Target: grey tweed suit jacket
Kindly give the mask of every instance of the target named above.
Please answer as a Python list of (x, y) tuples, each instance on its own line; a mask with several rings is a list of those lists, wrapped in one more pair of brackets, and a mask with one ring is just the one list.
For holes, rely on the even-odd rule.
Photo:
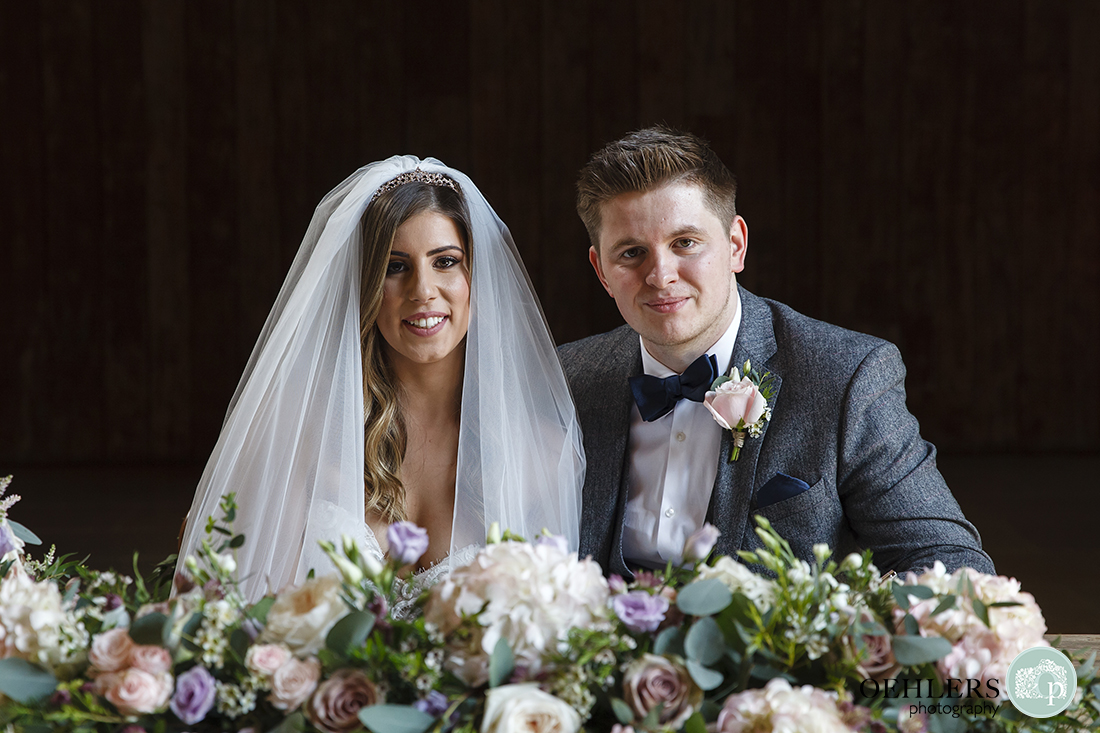
[[(772, 416), (761, 438), (747, 438), (738, 461), (729, 463), (730, 431), (724, 431), (707, 519), (722, 531), (716, 550), (723, 555), (762, 547), (750, 515), (765, 516), (801, 558), (813, 563), (812, 545), (826, 542), (839, 555), (869, 547), (880, 570), (919, 571), (940, 560), (951, 570), (964, 565), (991, 574), (993, 565), (974, 526), (967, 521), (935, 465), (935, 448), (920, 437), (918, 422), (905, 406), (905, 369), (898, 349), (889, 342), (811, 319), (776, 301), (760, 298), (741, 288), (741, 321), (730, 365), (740, 366), (748, 359), (756, 369), (773, 373), (777, 387)], [(560, 346), (559, 351), (578, 410), (587, 458), (587, 473), (583, 490), (580, 555), (596, 558), (606, 572), (631, 576), (622, 554), (623, 512), (628, 495), (628, 436), (632, 398), (627, 378), (643, 373), (638, 334), (625, 325), (616, 330)], [(798, 478), (810, 486), (808, 491), (760, 508), (756, 492), (779, 472)]]

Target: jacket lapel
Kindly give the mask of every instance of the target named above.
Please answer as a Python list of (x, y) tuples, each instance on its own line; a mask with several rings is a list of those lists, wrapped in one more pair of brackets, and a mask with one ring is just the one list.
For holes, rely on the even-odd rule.
[[(732, 555), (741, 548), (744, 536), (749, 527), (748, 519), (755, 487), (755, 474), (762, 445), (767, 436), (767, 422), (760, 438), (746, 437), (738, 459), (735, 463), (728, 460), (732, 446), (731, 431), (723, 430), (717, 473), (706, 520), (722, 530), (716, 548), (718, 554)], [(777, 351), (770, 310), (765, 302), (740, 287), (741, 320), (730, 365), (741, 370), (747, 359), (758, 372), (773, 371), (775, 393), (769, 407), (773, 407), (778, 398), (782, 380), (781, 376), (768, 367), (768, 362)]]
[(604, 566), (608, 572), (630, 577), (622, 555), (622, 533), (627, 493), (625, 468), (628, 457), (630, 410), (634, 402), (627, 378), (643, 372), (638, 336), (632, 329), (622, 327), (617, 334), (618, 338), (600, 358), (601, 363), (593, 366), (593, 373), (600, 375), (599, 393), (601, 397), (599, 403), (582, 408), (593, 412), (585, 424), (589, 426), (584, 435), (584, 447), (588, 457), (585, 493), (582, 502), (582, 523), (581, 556), (589, 554), (598, 559), (605, 558)]

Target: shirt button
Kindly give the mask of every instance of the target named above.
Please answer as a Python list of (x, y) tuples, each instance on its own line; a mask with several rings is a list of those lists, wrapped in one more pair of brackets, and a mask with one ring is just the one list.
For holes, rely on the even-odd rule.
[(678, 432), (676, 435), (676, 440), (679, 442), (684, 442), (686, 439), (686, 434), (683, 432)]
[(667, 518), (672, 518), (675, 514), (676, 513), (674, 509), (670, 507), (670, 508), (666, 509), (664, 513)]

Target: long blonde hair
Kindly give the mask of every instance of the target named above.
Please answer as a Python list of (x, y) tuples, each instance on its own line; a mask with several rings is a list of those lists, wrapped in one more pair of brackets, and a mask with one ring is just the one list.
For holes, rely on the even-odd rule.
[(388, 523), (406, 519), (405, 489), (399, 473), (407, 447), (406, 425), (398, 403), (399, 384), (384, 349), (384, 340), (376, 325), (383, 299), (383, 287), (394, 237), (400, 225), (422, 211), (436, 211), (452, 220), (462, 236), (467, 253), (467, 263), (472, 260), (469, 214), (462, 194), (456, 189), (419, 182), (411, 182), (379, 194), (365, 210), (361, 223), (363, 248), (362, 257), (360, 304), (360, 331), (363, 373), (365, 428), (364, 461), (365, 518), (375, 514)]

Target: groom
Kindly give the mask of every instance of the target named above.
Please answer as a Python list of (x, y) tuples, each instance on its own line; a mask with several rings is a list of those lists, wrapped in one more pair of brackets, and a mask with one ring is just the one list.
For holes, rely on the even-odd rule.
[[(813, 563), (813, 544), (826, 543), (839, 555), (869, 547), (881, 571), (920, 571), (940, 559), (950, 570), (965, 565), (990, 573), (994, 566), (935, 466), (935, 448), (920, 437), (917, 420), (905, 409), (904, 364), (896, 347), (886, 341), (811, 319), (780, 303), (755, 296), (735, 283), (744, 266), (748, 240), (747, 224), (734, 210), (735, 178), (702, 139), (661, 127), (634, 132), (598, 151), (580, 173), (577, 208), (591, 238), (589, 261), (628, 324), (610, 332), (561, 346), (559, 351), (580, 415), (587, 461), (582, 510), (580, 556), (591, 555), (607, 572), (630, 576), (630, 569), (678, 562), (687, 536), (709, 521), (722, 532), (715, 549), (722, 554), (761, 548), (752, 515), (765, 516), (801, 558)], [(746, 430), (735, 461), (729, 461), (736, 438), (718, 423), (702, 401), (714, 378), (746, 364), (773, 388), (756, 437)], [(758, 405), (745, 422), (757, 420)]]

